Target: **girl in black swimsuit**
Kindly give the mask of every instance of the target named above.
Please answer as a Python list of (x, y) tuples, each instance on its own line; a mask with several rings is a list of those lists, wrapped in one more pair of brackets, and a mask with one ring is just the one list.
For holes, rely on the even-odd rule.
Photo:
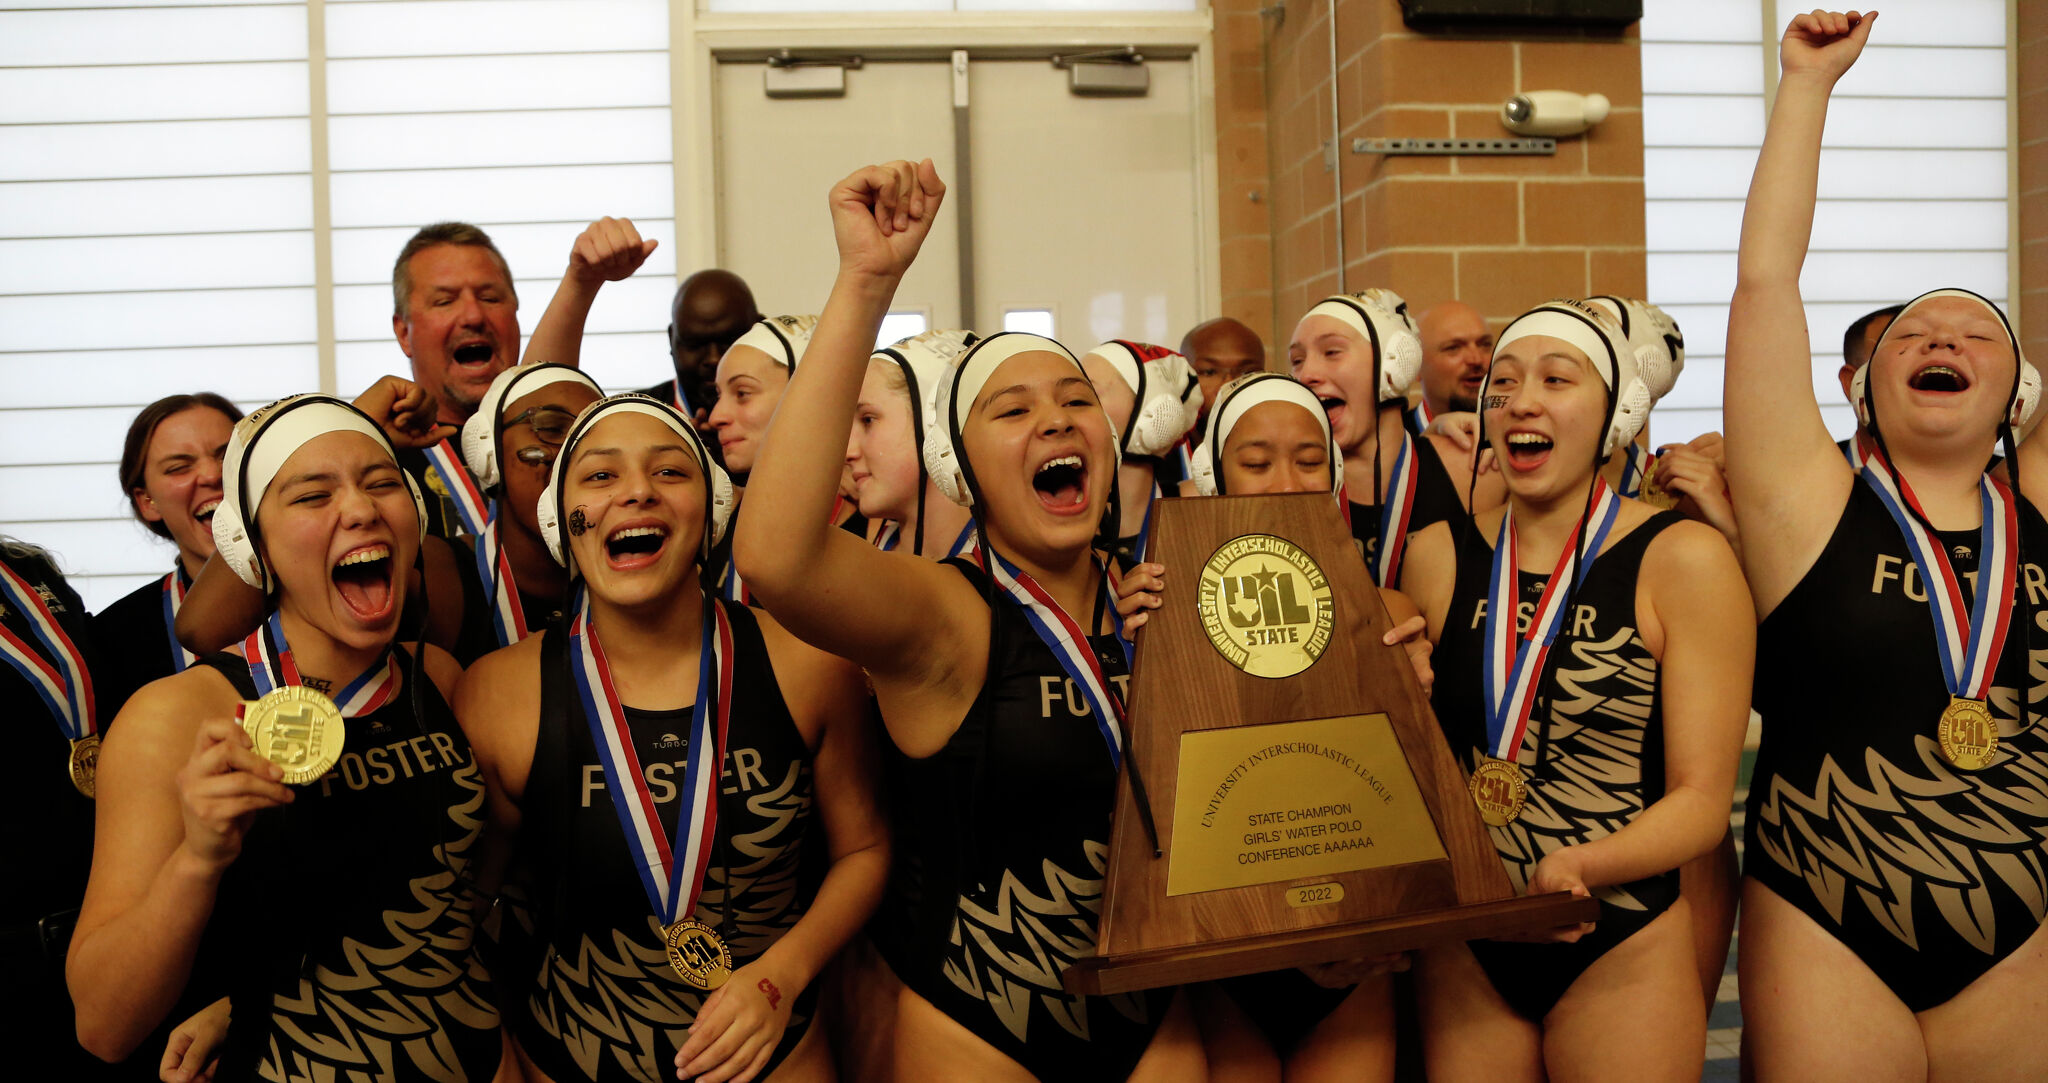
[(740, 526), (734, 555), (760, 602), (798, 635), (867, 668), (891, 739), (916, 770), (906, 781), (920, 830), (897, 839), (905, 868), (883, 910), (901, 934), (884, 950), (902, 983), (894, 1029), (895, 1079), (1183, 1079), (1202, 1075), (1200, 1043), (1171, 993), (1093, 998), (1066, 993), (1060, 975), (1092, 948), (1122, 736), (1118, 682), (1127, 664), (1100, 545), (1117, 463), (1112, 428), (1076, 359), (1055, 342), (1011, 333), (984, 338), (952, 368), (925, 458), (946, 495), (974, 507), (984, 543), (972, 558), (941, 564), (875, 549), (826, 525), (843, 457), (842, 427), (848, 422), (887, 303), (929, 229), (945, 191), (929, 161), (863, 168), (834, 187), (830, 199), (842, 266), (804, 364), (787, 389), (752, 474), (757, 503)]
[[(769, 617), (709, 594), (701, 580), (704, 556), (729, 521), (731, 487), (687, 420), (667, 404), (634, 393), (607, 398), (585, 410), (567, 435), (539, 510), (549, 546), (580, 584), (570, 620), (484, 658), (465, 676), (457, 714), (489, 732), (477, 752), (492, 789), (492, 819), (516, 841), (538, 949), (505, 975), (508, 1023), (530, 1078), (567, 1081), (661, 1080), (676, 1072), (732, 1080), (829, 1078), (829, 1056), (810, 1026), (815, 1011), (812, 979), (875, 907), (889, 860), (873, 782), (873, 742), (857, 670), (794, 639)], [(701, 951), (724, 958), (708, 972)]]
[(1616, 495), (1597, 475), (1599, 464), (1639, 429), (1649, 401), (1620, 328), (1595, 309), (1578, 301), (1553, 301), (1520, 317), (1499, 336), (1482, 401), (1483, 425), (1508, 486), (1509, 504), (1458, 528), (1440, 523), (1414, 538), (1402, 585), (1424, 612), (1436, 643), (1434, 713), (1474, 778), (1473, 791), (1510, 879), (1528, 892), (1568, 891), (1600, 899), (1600, 919), (1532, 943), (1475, 942), (1422, 952), (1417, 983), (1430, 1078), (1696, 1079), (1702, 1065), (1706, 1016), (1696, 976), (1690, 910), (1677, 891), (1677, 867), (1712, 848), (1724, 834), (1748, 705), (1745, 690), (1753, 659), (1753, 622), (1734, 557), (1713, 529)]
[[(1817, 12), (1793, 18), (1780, 45), (1783, 74), (1746, 206), (1728, 343), (1726, 406), (1728, 478), (1760, 625), (1755, 699), (1764, 727), (1749, 799), (1739, 955), (1748, 1064), (1760, 1078), (2038, 1078), (2048, 1050), (2034, 1007), (2047, 977), (2048, 736), (2044, 736), (2040, 643), (2042, 518), (2027, 486), (2041, 476), (2010, 451), (2039, 394), (2039, 382), (1998, 307), (1968, 291), (1937, 290), (1904, 306), (1852, 383), (1852, 399), (1872, 443), (1855, 471), (1826, 431), (1814, 394), (1799, 279), (1813, 220), (1824, 122), (1832, 89), (1871, 37), (1875, 14)], [(1984, 463), (2002, 445), (2019, 492), (1986, 475)]]
[[(471, 951), (476, 897), (471, 876), (482, 834), (483, 782), (446, 702), (460, 668), (436, 647), (417, 654), (395, 643), (409, 566), (422, 537), (421, 497), (402, 474), (387, 436), (370, 418), (338, 399), (310, 394), (280, 401), (239, 422), (226, 452), (223, 499), (214, 523), (219, 558), (273, 600), (273, 612), (236, 654), (217, 654), (137, 694), (109, 733), (100, 758), (99, 846), (67, 966), (83, 1039), (98, 1052), (123, 1052), (160, 1021), (187, 984), (228, 990), (234, 1009), (219, 1072), (223, 1078), (394, 1080), (492, 1079), (502, 1045), (488, 980)], [(274, 753), (311, 774), (286, 786), (283, 766), (259, 755), (237, 719), (243, 702), (285, 685), (329, 692), (343, 720), (337, 759), (301, 762), (284, 743)]]

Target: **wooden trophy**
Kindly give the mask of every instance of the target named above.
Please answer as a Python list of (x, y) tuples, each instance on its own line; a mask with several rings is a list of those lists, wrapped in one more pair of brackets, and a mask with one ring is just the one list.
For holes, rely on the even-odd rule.
[(1147, 793), (1160, 849), (1156, 853), (1136, 805), (1129, 769), (1119, 783), (1096, 954), (1069, 967), (1063, 981), (1071, 992), (1105, 994), (1372, 956), (1454, 941), (1531, 932), (1597, 918), (1597, 900), (1565, 894), (1517, 896), (1402, 647), (1382, 644), (1390, 622), (1334, 502), (1327, 494), (1157, 500), (1152, 531), (1155, 558), (1175, 574), (1139, 637), (1130, 691), (1127, 760)]

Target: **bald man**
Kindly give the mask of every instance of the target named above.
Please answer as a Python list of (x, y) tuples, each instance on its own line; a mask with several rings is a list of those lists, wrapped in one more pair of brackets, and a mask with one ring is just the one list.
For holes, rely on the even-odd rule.
[(1425, 311), (1417, 323), (1424, 353), (1420, 374), (1423, 401), (1431, 418), (1449, 412), (1474, 412), (1490, 359), (1495, 339), (1484, 318), (1472, 306), (1458, 301), (1445, 301)]
[(1181, 342), (1180, 351), (1188, 360), (1201, 386), (1203, 401), (1200, 417), (1190, 439), (1197, 441), (1201, 438), (1209, 407), (1222, 387), (1233, 379), (1266, 369), (1266, 350), (1263, 341), (1248, 325), (1229, 317), (1220, 317), (1200, 324), (1188, 332)]
[(682, 281), (672, 300), (668, 336), (675, 379), (645, 390), (645, 394), (673, 403), (703, 425), (717, 399), (715, 379), (717, 363), (725, 351), (761, 318), (750, 288), (735, 272), (714, 268), (695, 272)]

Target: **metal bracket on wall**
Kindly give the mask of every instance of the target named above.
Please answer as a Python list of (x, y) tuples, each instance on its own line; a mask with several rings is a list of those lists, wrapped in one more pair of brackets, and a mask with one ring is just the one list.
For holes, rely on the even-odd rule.
[(1352, 141), (1352, 153), (1394, 156), (1449, 155), (1555, 155), (1557, 140), (1550, 138), (1493, 139), (1375, 138), (1359, 138)]

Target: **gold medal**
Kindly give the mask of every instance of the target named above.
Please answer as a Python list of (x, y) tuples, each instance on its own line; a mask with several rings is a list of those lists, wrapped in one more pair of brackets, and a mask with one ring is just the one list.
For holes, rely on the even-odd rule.
[(1514, 821), (1522, 810), (1526, 799), (1526, 784), (1520, 768), (1514, 763), (1487, 757), (1481, 762), (1471, 776), (1469, 786), (1484, 822), (1491, 826), (1505, 826)]
[(671, 966), (686, 983), (699, 990), (708, 991), (717, 989), (729, 979), (733, 969), (730, 949), (710, 926), (694, 919), (684, 919), (667, 927), (664, 931), (668, 960)]
[(96, 797), (96, 768), (100, 739), (97, 735), (89, 735), (81, 739), (71, 742), (68, 766), (70, 778), (75, 788), (89, 800)]
[(1938, 722), (1938, 738), (1942, 754), (1952, 765), (1962, 770), (1974, 771), (1989, 766), (1997, 752), (1998, 742), (1996, 727), (1984, 701), (1952, 695)]
[(318, 780), (338, 763), (346, 738), (344, 715), (327, 695), (303, 686), (290, 685), (275, 689), (258, 700), (244, 703), (242, 723), (258, 754), (285, 769), (281, 781), (291, 785), (304, 785)]
[(1657, 482), (1655, 474), (1655, 461), (1653, 457), (1646, 465), (1643, 482), (1639, 494), (1639, 499), (1661, 509), (1674, 509), (1678, 502), (1678, 496)]

